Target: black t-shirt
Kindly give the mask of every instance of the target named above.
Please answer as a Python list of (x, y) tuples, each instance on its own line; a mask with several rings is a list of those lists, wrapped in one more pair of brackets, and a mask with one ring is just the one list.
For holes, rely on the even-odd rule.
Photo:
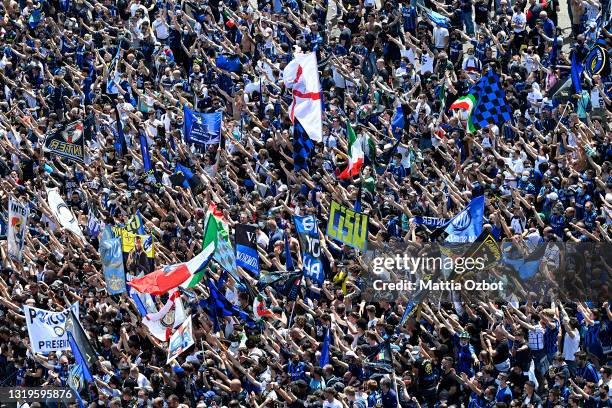
[(32, 158), (26, 157), (22, 157), (20, 160), (20, 167), (23, 174), (23, 182), (28, 181), (33, 179), (34, 177), (34, 166), (35, 162)]
[(493, 363), (495, 364), (499, 364), (505, 362), (509, 357), (509, 344), (507, 339), (504, 339), (498, 343), (495, 350), (496, 350), (496, 354), (493, 358)]
[(487, 22), (488, 20), (488, 16), (489, 8), (487, 3), (483, 1), (482, 1), (475, 3), (475, 22), (479, 24), (483, 24)]
[(528, 371), (532, 357), (531, 355), (531, 351), (528, 346), (525, 349), (516, 351), (515, 358), (516, 364), (520, 366), (523, 371)]
[(455, 394), (447, 396), (447, 402), (449, 405), (454, 404), (459, 402), (458, 396), (460, 395), (459, 388), (460, 384), (457, 380), (457, 376), (451, 370), (447, 373), (442, 373), (440, 381), (438, 385), (438, 395), (441, 397), (443, 393), (449, 393), (452, 387), (456, 387)]
[(421, 390), (431, 390), (436, 388), (437, 382), (437, 376), (434, 369), (433, 363), (429, 360), (423, 360), (418, 367), (418, 378), (419, 386)]

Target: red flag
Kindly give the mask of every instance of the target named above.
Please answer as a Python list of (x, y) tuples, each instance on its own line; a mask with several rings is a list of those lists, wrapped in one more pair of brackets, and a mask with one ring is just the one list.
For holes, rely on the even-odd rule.
[(179, 286), (180, 285), (192, 276), (186, 264), (179, 264), (178, 266), (172, 265), (163, 269), (155, 271), (142, 277), (132, 279), (128, 284), (137, 291), (141, 293), (148, 293), (154, 295), (161, 295), (166, 293), (170, 290)]

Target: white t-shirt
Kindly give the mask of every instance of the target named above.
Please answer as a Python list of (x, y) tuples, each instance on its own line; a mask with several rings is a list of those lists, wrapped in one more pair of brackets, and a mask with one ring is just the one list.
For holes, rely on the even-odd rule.
[(594, 87), (591, 91), (590, 96), (592, 107), (593, 108), (599, 108), (603, 107), (601, 95), (599, 89), (595, 88)]
[(402, 58), (407, 58), (410, 63), (415, 64), (415, 54), (411, 47), (410, 48), (399, 51)]
[(574, 354), (579, 350), (580, 338), (578, 329), (574, 329), (574, 339), (567, 333), (564, 334), (563, 352), (564, 359), (568, 361), (574, 361), (575, 359)]
[(323, 408), (343, 408), (343, 406), (341, 402), (335, 399), (331, 402), (330, 402), (326, 400), (323, 403)]
[(512, 16), (512, 25), (515, 33), (519, 33), (525, 30), (526, 21), (526, 17), (524, 13), (520, 12), (521, 13), (517, 13)]
[(421, 56), (421, 62), (420, 60), (421, 66), (421, 74), (424, 74), (428, 72), (433, 73), (434, 60), (435, 59), (425, 52)]
[(164, 40), (168, 38), (169, 36), (169, 29), (167, 23), (160, 18), (158, 18), (153, 22), (152, 26), (155, 31), (156, 38), (160, 40)]
[(437, 48), (441, 48), (445, 47), (445, 42), (448, 37), (449, 37), (449, 30), (443, 27), (436, 27), (433, 29), (433, 33), (434, 45)]

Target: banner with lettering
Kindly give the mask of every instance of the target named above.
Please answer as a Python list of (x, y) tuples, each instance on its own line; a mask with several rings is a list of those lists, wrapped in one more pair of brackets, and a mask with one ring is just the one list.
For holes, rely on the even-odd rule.
[(82, 121), (75, 121), (63, 127), (54, 130), (47, 135), (44, 144), (44, 150), (60, 156), (80, 163), (84, 163), (84, 144), (83, 131), (84, 129)]
[(321, 251), (320, 236), (315, 215), (308, 215), (306, 216), (294, 216), (295, 228), (298, 233), (302, 250), (303, 263), (302, 267), (305, 277), (320, 285), (324, 284), (325, 274), (323, 269), (323, 265), (320, 259)]
[(236, 261), (237, 265), (252, 273), (255, 277), (259, 277), (260, 271), (259, 262), (259, 258), (257, 250), (257, 245), (256, 228), (257, 227), (243, 224), (236, 224), (235, 229), (236, 255)]
[(355, 211), (334, 201), (332, 201), (329, 213), (329, 219), (327, 229), (327, 236), (352, 247), (361, 250), (366, 250), (367, 246), (368, 228), (368, 224), (369, 220), (367, 215)]
[[(70, 349), (65, 325), (67, 319), (67, 315), (65, 311), (59, 312), (54, 312), (23, 305), (23, 309), (31, 345), (34, 352), (43, 353), (66, 350)], [(72, 305), (71, 308), (76, 316), (80, 315), (78, 302)]]
[(22, 252), (27, 231), (27, 227), (29, 212), (29, 208), (25, 205), (11, 198), (9, 201), (9, 219), (7, 239), (8, 243), (8, 255), (14, 260), (20, 262), (23, 256)]

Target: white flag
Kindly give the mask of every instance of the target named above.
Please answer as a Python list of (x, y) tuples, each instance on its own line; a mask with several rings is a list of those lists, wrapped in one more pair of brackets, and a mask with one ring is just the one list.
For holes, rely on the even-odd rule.
[(322, 115), (321, 92), (316, 55), (312, 52), (307, 54), (296, 54), (294, 58), (285, 68), (283, 72), (283, 80), (287, 88), (292, 90), (293, 102), (290, 108), (290, 118), (294, 124), (296, 117), (312, 141), (322, 142)]
[[(60, 312), (54, 312), (23, 305), (23, 309), (26, 320), (27, 327), (31, 345), (34, 352), (41, 353), (45, 353), (70, 349), (67, 334), (65, 328), (68, 310)], [(74, 312), (75, 316), (79, 316), (79, 302), (72, 304), (71, 308)]]
[(185, 313), (179, 291), (175, 289), (171, 291), (169, 299), (162, 309), (161, 309), (156, 313), (150, 313), (143, 317), (142, 322), (148, 328), (152, 335), (162, 341), (169, 341), (173, 329), (181, 325), (185, 320)]
[(60, 196), (58, 188), (47, 189), (48, 203), (51, 211), (62, 227), (72, 232), (80, 238), (84, 240), (84, 236), (76, 218), (71, 210)]
[(25, 205), (11, 198), (9, 201), (9, 217), (7, 238), (8, 244), (8, 253), (11, 258), (19, 262), (22, 260), (22, 251), (27, 231), (27, 227), (29, 212), (29, 208)]

